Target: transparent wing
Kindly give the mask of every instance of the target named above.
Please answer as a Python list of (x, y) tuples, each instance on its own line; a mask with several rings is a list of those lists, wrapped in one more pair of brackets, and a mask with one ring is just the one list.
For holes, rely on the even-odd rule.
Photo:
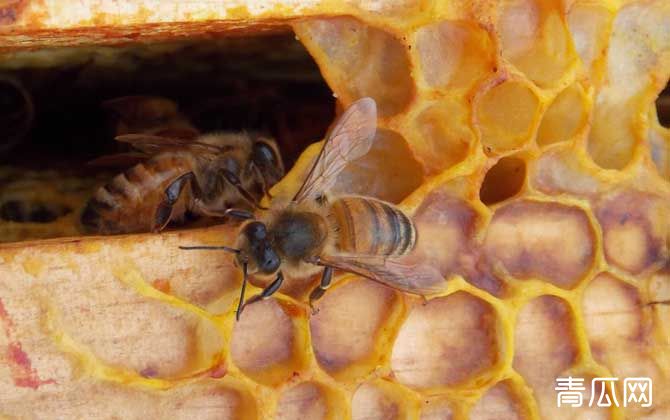
[(209, 152), (220, 153), (223, 149), (214, 145), (203, 143), (187, 138), (167, 137), (145, 134), (128, 134), (115, 137), (117, 141), (130, 144), (135, 148), (143, 152), (150, 154), (155, 154), (162, 151), (171, 150), (177, 150), (187, 148), (202, 148)]
[(376, 130), (377, 111), (375, 101), (370, 97), (357, 100), (344, 112), (327, 135), (322, 149), (299, 191), (295, 195), (293, 201), (298, 202), (319, 197), (323, 192), (328, 190), (335, 184), (337, 176), (348, 163), (365, 155), (370, 149)]
[(423, 262), (410, 261), (408, 257), (395, 258), (376, 256), (329, 255), (320, 257), (320, 264), (330, 266), (340, 270), (356, 274), (378, 282), (390, 287), (414, 294), (425, 295), (441, 292), (447, 287), (445, 278), (436, 267)]

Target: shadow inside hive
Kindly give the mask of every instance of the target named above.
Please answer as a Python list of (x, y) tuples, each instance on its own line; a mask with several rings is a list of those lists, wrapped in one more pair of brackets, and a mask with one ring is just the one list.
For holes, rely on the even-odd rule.
[[(334, 100), (317, 67), (303, 46), (288, 33), (242, 38), (197, 39), (150, 44), (132, 44), (115, 47), (78, 47), (16, 53), (0, 66), (0, 121), (4, 123), (4, 142), (0, 145), (0, 223), (47, 224), (61, 221), (69, 225), (75, 217), (65, 217), (78, 209), (95, 186), (110, 178), (116, 172), (87, 165), (89, 160), (120, 151), (113, 139), (120, 119), (119, 113), (101, 105), (112, 98), (135, 95), (163, 97), (176, 102), (179, 111), (202, 133), (217, 131), (250, 131), (263, 133), (276, 139), (288, 170), (307, 145), (322, 138), (334, 115)], [(6, 226), (0, 234), (0, 241), (60, 236), (64, 230), (35, 227), (21, 237), (3, 235)], [(69, 226), (66, 232), (76, 232)], [(35, 194), (43, 187), (44, 193)]]

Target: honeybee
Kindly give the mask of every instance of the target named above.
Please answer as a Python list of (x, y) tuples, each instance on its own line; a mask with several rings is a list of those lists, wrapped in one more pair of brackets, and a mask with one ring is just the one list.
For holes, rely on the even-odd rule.
[[(237, 320), (247, 305), (271, 296), (280, 288), (285, 277), (304, 277), (322, 272), (320, 284), (309, 294), (310, 306), (330, 287), (335, 269), (360, 275), (394, 288), (417, 294), (426, 294), (436, 292), (435, 284), (442, 280), (438, 269), (407, 258), (417, 243), (417, 230), (411, 218), (394, 205), (371, 197), (347, 195), (333, 197), (328, 194), (338, 175), (348, 163), (366, 154), (369, 150), (376, 132), (376, 102), (370, 98), (364, 98), (355, 102), (341, 115), (327, 135), (321, 151), (299, 190), (290, 201), (274, 198), (268, 211), (258, 213), (237, 211), (236, 216), (246, 220), (240, 227), (236, 247), (218, 246), (181, 246), (182, 249), (219, 249), (234, 253), (236, 264), (242, 268), (243, 280), (236, 315)], [(261, 293), (244, 301), (246, 283), (249, 275), (270, 276), (274, 279)]]
[(114, 178), (96, 191), (83, 210), (80, 219), (83, 230), (90, 233), (107, 234), (160, 231), (171, 221), (180, 220), (189, 210), (196, 215), (222, 217), (236, 214), (232, 207), (256, 208), (261, 197), (285, 174), (281, 156), (274, 140), (262, 137), (252, 137), (245, 133), (229, 133), (223, 132), (200, 136), (194, 140), (135, 134), (117, 136), (116, 140), (131, 144), (135, 152), (113, 155), (103, 159), (105, 164), (112, 164), (116, 161), (127, 162), (131, 160), (140, 160), (137, 164)]

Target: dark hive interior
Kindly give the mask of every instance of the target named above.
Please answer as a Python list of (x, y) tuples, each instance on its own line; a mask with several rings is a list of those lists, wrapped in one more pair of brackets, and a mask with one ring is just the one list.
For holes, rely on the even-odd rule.
[(77, 235), (76, 213), (96, 187), (119, 171), (88, 165), (89, 160), (120, 151), (113, 137), (121, 115), (102, 104), (110, 99), (133, 95), (158, 96), (172, 100), (197, 129), (204, 133), (215, 131), (259, 131), (270, 135), (277, 140), (288, 169), (306, 146), (321, 138), (334, 116), (334, 99), (313, 60), (289, 29), (277, 34), (246, 37), (190, 39), (159, 43), (106, 46), (86, 46), (19, 52), (0, 64), (0, 118), (2, 122), (0, 148), (0, 241), (7, 241)]

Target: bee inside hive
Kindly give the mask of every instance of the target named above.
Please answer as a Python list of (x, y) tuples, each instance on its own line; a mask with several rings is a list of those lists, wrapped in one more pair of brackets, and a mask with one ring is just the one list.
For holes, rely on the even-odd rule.
[[(670, 77), (670, 6), (663, 0), (621, 2), (529, 0), (311, 3), (303, 0), (302, 7), (258, 9), (249, 1), (241, 16), (206, 5), (147, 12), (122, 7), (113, 14), (99, 10), (95, 25), (109, 25), (130, 40), (125, 22), (146, 26), (146, 36), (173, 38), (189, 34), (195, 39), (108, 47), (67, 47), (49, 55), (48, 71), (36, 65), (43, 50), (6, 52), (6, 102), (26, 111), (5, 117), (14, 121), (4, 205), (7, 244), (0, 247), (0, 349), (6, 362), (0, 369), (0, 415), (21, 418), (157, 418), (294, 419), (477, 419), (666, 418), (670, 416), (670, 168), (665, 89)], [(247, 177), (234, 177), (229, 163), (216, 166), (235, 199), (212, 204), (193, 161), (162, 157), (144, 166), (177, 171), (168, 182), (134, 203), (152, 203), (148, 216), (127, 206), (110, 218), (109, 194), (120, 194), (137, 173), (105, 169), (119, 153), (135, 158), (185, 147), (202, 157), (245, 141)], [(228, 24), (260, 32), (276, 18), (288, 33), (262, 37), (226, 38)], [(77, 31), (53, 42), (80, 44), (88, 24), (50, 10), (51, 24), (74, 25)], [(246, 140), (201, 136), (214, 130), (247, 131)], [(196, 39), (200, 22), (221, 29), (212, 40)], [(48, 41), (37, 33), (30, 39), (34, 47)], [(79, 112), (64, 116), (67, 103)], [(170, 118), (151, 119), (166, 110)]]
[[(193, 139), (199, 136), (209, 136), (229, 147), (245, 148), (252, 138), (260, 152), (276, 154), (280, 159), (278, 167), (267, 169), (257, 165), (240, 173), (246, 188), (256, 187), (258, 177), (271, 186), (284, 174), (281, 154), (290, 166), (305, 146), (323, 135), (332, 117), (334, 102), (313, 61), (290, 33), (255, 38), (183, 40), (153, 44), (133, 44), (116, 47), (92, 47), (64, 48), (22, 53), (6, 62), (0, 86), (6, 109), (6, 140), (4, 146), (4, 185), (0, 193), (1, 241), (12, 241), (87, 234), (146, 232), (169, 226), (188, 225), (208, 209), (187, 214), (186, 210), (175, 209), (172, 220), (160, 220), (156, 226), (155, 214), (142, 216), (141, 210), (160, 205), (158, 179), (171, 179), (170, 167), (187, 165), (192, 169), (203, 164), (172, 159), (170, 139)], [(135, 174), (133, 185), (124, 197), (117, 185), (116, 193), (96, 201), (96, 190), (142, 161), (146, 170)], [(122, 135), (141, 135), (166, 138), (151, 150), (132, 144), (132, 139), (118, 140)], [(216, 187), (210, 187), (203, 193), (220, 199), (205, 201), (211, 212), (225, 203)], [(99, 209), (105, 199), (111, 200), (104, 205), (124, 208), (125, 212)], [(193, 155), (205, 155), (212, 152), (206, 148), (191, 151)], [(149, 157), (164, 156), (162, 161), (147, 163)], [(143, 205), (140, 201), (155, 201), (155, 206)]]

